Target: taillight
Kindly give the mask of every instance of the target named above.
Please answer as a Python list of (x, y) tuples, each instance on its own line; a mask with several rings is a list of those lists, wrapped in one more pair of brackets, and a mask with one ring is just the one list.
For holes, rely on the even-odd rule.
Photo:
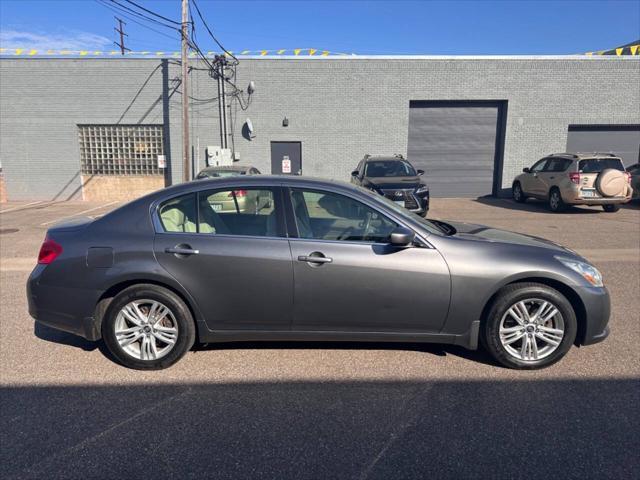
[(54, 261), (62, 252), (63, 250), (62, 246), (50, 238), (46, 237), (43, 243), (39, 252), (38, 259), (38, 264), (42, 264), (47, 265)]
[(568, 174), (570, 179), (574, 184), (578, 184), (580, 183), (580, 179), (581, 177), (579, 172), (571, 172)]
[(624, 174), (626, 177), (627, 183), (631, 184), (631, 176), (630, 172), (624, 172)]
[(247, 193), (247, 191), (245, 190), (235, 190), (237, 191), (233, 191), (228, 194), (228, 197), (232, 198), (234, 195), (234, 193), (236, 197), (245, 197)]

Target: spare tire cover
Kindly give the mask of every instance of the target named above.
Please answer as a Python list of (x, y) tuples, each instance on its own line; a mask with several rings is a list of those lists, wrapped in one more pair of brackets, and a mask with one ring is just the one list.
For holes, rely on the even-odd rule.
[(614, 169), (604, 169), (598, 176), (596, 180), (596, 187), (599, 193), (604, 197), (623, 196), (626, 188), (626, 180), (625, 175), (621, 171)]

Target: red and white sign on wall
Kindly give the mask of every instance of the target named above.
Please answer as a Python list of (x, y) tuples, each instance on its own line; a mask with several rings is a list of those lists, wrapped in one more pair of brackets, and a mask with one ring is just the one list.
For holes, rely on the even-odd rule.
[(289, 157), (287, 156), (283, 156), (282, 163), (282, 173), (290, 174), (292, 169), (291, 165), (291, 161)]

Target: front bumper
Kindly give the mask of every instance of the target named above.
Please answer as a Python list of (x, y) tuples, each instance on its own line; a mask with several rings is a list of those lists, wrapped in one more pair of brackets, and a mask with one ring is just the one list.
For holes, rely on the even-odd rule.
[(580, 345), (589, 345), (601, 342), (606, 339), (610, 332), (608, 323), (610, 316), (610, 296), (606, 287), (579, 287), (575, 289), (581, 300), (584, 306), (583, 319), (584, 321), (580, 327), (577, 340)]
[(40, 278), (46, 266), (38, 264), (28, 279), (26, 289), (29, 314), (37, 322), (52, 328), (79, 336), (91, 341), (99, 340), (101, 335), (93, 316), (96, 304), (101, 292), (83, 289), (73, 289), (50, 285), (41, 285)]

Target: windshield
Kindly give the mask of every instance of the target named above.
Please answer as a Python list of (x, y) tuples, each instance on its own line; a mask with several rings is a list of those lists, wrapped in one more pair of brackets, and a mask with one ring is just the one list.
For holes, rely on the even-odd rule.
[(439, 227), (433, 222), (422, 217), (421, 216), (410, 211), (383, 196), (373, 192), (371, 190), (358, 186), (357, 185), (358, 190), (366, 194), (374, 201), (385, 206), (404, 218), (418, 223), (428, 232), (438, 235), (442, 235), (446, 233), (444, 229)]
[(620, 171), (624, 171), (624, 167), (621, 160), (618, 158), (608, 158), (606, 159), (587, 159), (579, 161), (579, 171), (582, 173), (599, 173), (606, 169), (615, 169)]
[(393, 177), (416, 176), (416, 170), (407, 162), (395, 160), (382, 160), (380, 161), (368, 161), (366, 164), (365, 176), (370, 178), (383, 177)]

